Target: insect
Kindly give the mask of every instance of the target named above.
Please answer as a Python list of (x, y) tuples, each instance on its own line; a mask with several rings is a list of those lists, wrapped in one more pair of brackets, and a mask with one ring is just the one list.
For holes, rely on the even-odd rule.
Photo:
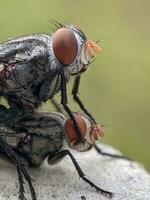
[(86, 71), (93, 58), (95, 53), (99, 53), (101, 49), (95, 42), (88, 40), (84, 33), (76, 27), (72, 25), (64, 25), (53, 20), (52, 21), (58, 28), (52, 35), (44, 34), (37, 34), (16, 38), (0, 44), (0, 96), (2, 96), (8, 101), (9, 109), (7, 109), (1, 106), (0, 113), (0, 122), (12, 126), (18, 119), (27, 114), (33, 112), (44, 102), (53, 98), (58, 91), (61, 91), (61, 103), (64, 109), (72, 119), (76, 130), (78, 134), (77, 142), (83, 141), (80, 131), (74, 119), (74, 117), (68, 105), (66, 84), (73, 75), (75, 77), (74, 84), (72, 91), (73, 99), (78, 103), (80, 107), (91, 119), (98, 130), (98, 126), (94, 118), (85, 108), (78, 95), (79, 86), (81, 73)]
[[(31, 194), (32, 200), (36, 200), (36, 194), (32, 185), (31, 179), (28, 173), (25, 168), (26, 164), (30, 167), (37, 167), (41, 165), (46, 158), (47, 158), (49, 164), (52, 165), (57, 163), (66, 156), (69, 156), (73, 163), (77, 171), (79, 176), (92, 187), (93, 187), (100, 193), (109, 197), (112, 197), (112, 193), (101, 188), (97, 186), (86, 177), (75, 159), (73, 155), (70, 151), (67, 146), (70, 146), (70, 142), (74, 140), (74, 138), (78, 136), (72, 132), (73, 128), (72, 120), (59, 113), (49, 112), (44, 113), (44, 112), (39, 113), (35, 112), (36, 113), (27, 116), (22, 119), (13, 128), (4, 127), (0, 127), (1, 144), (7, 148), (6, 152), (4, 148), (0, 148), (0, 153), (6, 156), (7, 159), (16, 164), (19, 180), (19, 200), (25, 200), (23, 180), (25, 178), (28, 183)], [(82, 136), (85, 138), (84, 143), (80, 142), (80, 149), (79, 144), (76, 146), (71, 146), (73, 148), (77, 151), (88, 151), (93, 147), (98, 136), (96, 137), (93, 128), (92, 122), (88, 116), (83, 113), (75, 113), (75, 119), (79, 126), (81, 130)]]
[(35, 112), (21, 119), (15, 124), (13, 128), (9, 128), (6, 126), (0, 126), (0, 136), (1, 138), (0, 143), (1, 147), (0, 149), (0, 153), (4, 156), (10, 161), (15, 164), (17, 169), (19, 181), (19, 200), (25, 200), (24, 187), (24, 178), (27, 182), (31, 193), (32, 200), (37, 200), (36, 195), (34, 188), (32, 184), (32, 180), (25, 167), (25, 166), (34, 167), (39, 167), (47, 157), (48, 164), (52, 165), (56, 164), (60, 161), (66, 156), (69, 156), (73, 163), (81, 179), (94, 188), (99, 192), (104, 195), (111, 198), (114, 194), (99, 187), (92, 182), (87, 178), (74, 157), (70, 150), (72, 148), (77, 151), (88, 151), (94, 147), (100, 154), (116, 158), (125, 158), (119, 155), (114, 155), (101, 151), (99, 147), (96, 145), (96, 141), (103, 135), (103, 130), (98, 132), (93, 125), (92, 121), (87, 115), (82, 112), (78, 113), (73, 113), (76, 121), (81, 131), (82, 137), (84, 137), (84, 142), (81, 142), (76, 145), (71, 144), (77, 136), (77, 134), (74, 130), (73, 125), (73, 121), (69, 118), (57, 112)]

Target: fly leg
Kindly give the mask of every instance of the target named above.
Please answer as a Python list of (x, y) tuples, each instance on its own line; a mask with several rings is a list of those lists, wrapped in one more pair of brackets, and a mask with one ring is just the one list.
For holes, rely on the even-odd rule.
[(64, 110), (62, 108), (53, 97), (51, 100), (51, 101), (57, 112), (59, 112), (63, 114), (64, 114)]
[(68, 114), (73, 122), (74, 130), (75, 128), (78, 138), (78, 140), (76, 141), (77, 143), (80, 142), (78, 143), (82, 142), (80, 143), (84, 142), (84, 139), (82, 138), (80, 130), (76, 121), (72, 112), (68, 106), (67, 103), (67, 95), (66, 86), (66, 82), (65, 78), (64, 71), (61, 71), (61, 102), (65, 110)]
[(68, 155), (72, 161), (75, 167), (75, 168), (77, 171), (80, 178), (90, 185), (90, 186), (95, 188), (97, 192), (99, 192), (103, 195), (108, 197), (111, 198), (113, 197), (113, 193), (108, 191), (104, 190), (96, 185), (87, 178), (86, 177), (86, 176), (82, 170), (81, 169), (79, 165), (75, 159), (74, 157), (69, 150), (61, 150), (63, 151), (52, 153), (54, 154), (49, 154), (48, 161), (50, 164), (57, 160), (61, 160), (63, 158)]
[(26, 200), (24, 193), (24, 187), (23, 183), (24, 185), (23, 177), (23, 175), (28, 183), (32, 198), (32, 200), (37, 200), (36, 197), (36, 195), (34, 189), (32, 185), (31, 179), (26, 170), (21, 162), (19, 157), (17, 153), (13, 150), (11, 146), (7, 144), (7, 143), (0, 135), (0, 148), (2, 149), (2, 153), (14, 163), (17, 169), (19, 184), (19, 200)]
[(0, 112), (6, 110), (8, 109), (3, 105), (0, 105)]
[(72, 92), (73, 98), (75, 101), (80, 107), (83, 112), (90, 117), (91, 120), (95, 123), (96, 123), (96, 121), (94, 117), (93, 117), (91, 113), (89, 113), (89, 112), (85, 107), (79, 97), (78, 94), (79, 89), (80, 81), (81, 76), (79, 74), (77, 77), (76, 75), (74, 82)]
[(16, 107), (6, 108), (5, 106), (1, 105), (0, 106), (0, 125), (4, 126), (11, 127), (24, 115), (22, 111)]
[(121, 159), (130, 160), (130, 161), (133, 160), (129, 158), (121, 155), (113, 154), (108, 153), (104, 152), (100, 149), (100, 147), (95, 144), (94, 143), (94, 147), (98, 154), (100, 154), (104, 156), (107, 156), (113, 158)]
[(9, 113), (10, 115), (9, 108), (8, 110), (5, 106), (1, 105), (0, 106), (0, 124), (4, 125), (3, 126), (7, 124), (5, 123), (9, 123), (12, 118), (11, 114), (10, 116)]

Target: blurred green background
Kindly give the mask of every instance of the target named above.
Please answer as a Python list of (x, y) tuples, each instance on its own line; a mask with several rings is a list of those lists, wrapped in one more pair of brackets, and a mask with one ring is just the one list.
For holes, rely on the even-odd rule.
[[(62, 22), (68, 22), (78, 26), (87, 34), (90, 39), (99, 41), (103, 51), (97, 58), (90, 68), (83, 76), (82, 82), (80, 90), (81, 97), (89, 109), (95, 116), (98, 122), (105, 125), (106, 134), (102, 142), (106, 142), (120, 149), (126, 155), (145, 164), (145, 167), (150, 170), (150, 158), (149, 154), (150, 148), (150, 54), (150, 1), (144, 0), (104, 0), (106, 1), (98, 0), (29, 0), (24, 1), (16, 0), (0, 0), (0, 41), (4, 41), (11, 37), (40, 32), (50, 33), (54, 27), (46, 20), (52, 18)], [(70, 104), (74, 110), (78, 109), (70, 98)], [(45, 110), (52, 110), (47, 103), (43, 108)], [(71, 97), (71, 82), (68, 87), (68, 93)]]

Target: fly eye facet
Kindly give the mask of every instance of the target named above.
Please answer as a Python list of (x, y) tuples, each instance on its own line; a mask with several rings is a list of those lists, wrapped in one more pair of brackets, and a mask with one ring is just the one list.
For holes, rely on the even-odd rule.
[(61, 64), (66, 65), (70, 65), (73, 61), (77, 55), (78, 50), (78, 46), (76, 38), (72, 31), (67, 28), (62, 28), (60, 29), (59, 29), (53, 34), (52, 39), (52, 47), (55, 55), (57, 59)]

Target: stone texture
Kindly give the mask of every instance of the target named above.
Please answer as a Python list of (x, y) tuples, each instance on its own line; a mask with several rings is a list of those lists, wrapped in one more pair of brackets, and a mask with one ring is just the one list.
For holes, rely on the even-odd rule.
[[(113, 200), (150, 200), (150, 176), (140, 163), (123, 160), (110, 158), (102, 156), (97, 154), (94, 149), (90, 151), (83, 153), (77, 153), (72, 151), (75, 157), (83, 170), (87, 176), (91, 180), (96, 184), (102, 188), (111, 191), (115, 193)], [(108, 198), (103, 196), (92, 188), (87, 184), (79, 178), (73, 165), (67, 156), (65, 159), (56, 165), (48, 166), (46, 162), (44, 164), (41, 168), (35, 169), (28, 169), (29, 173), (35, 181), (34, 186), (37, 193), (38, 200), (107, 200)], [(18, 193), (18, 183), (16, 171), (14, 166), (5, 162), (1, 161), (0, 168), (0, 200), (16, 200)], [(119, 153), (118, 151), (111, 147), (107, 145), (101, 144), (100, 146), (104, 151), (114, 153)], [(31, 199), (28, 188), (25, 187), (26, 191), (26, 195), (27, 199)]]

